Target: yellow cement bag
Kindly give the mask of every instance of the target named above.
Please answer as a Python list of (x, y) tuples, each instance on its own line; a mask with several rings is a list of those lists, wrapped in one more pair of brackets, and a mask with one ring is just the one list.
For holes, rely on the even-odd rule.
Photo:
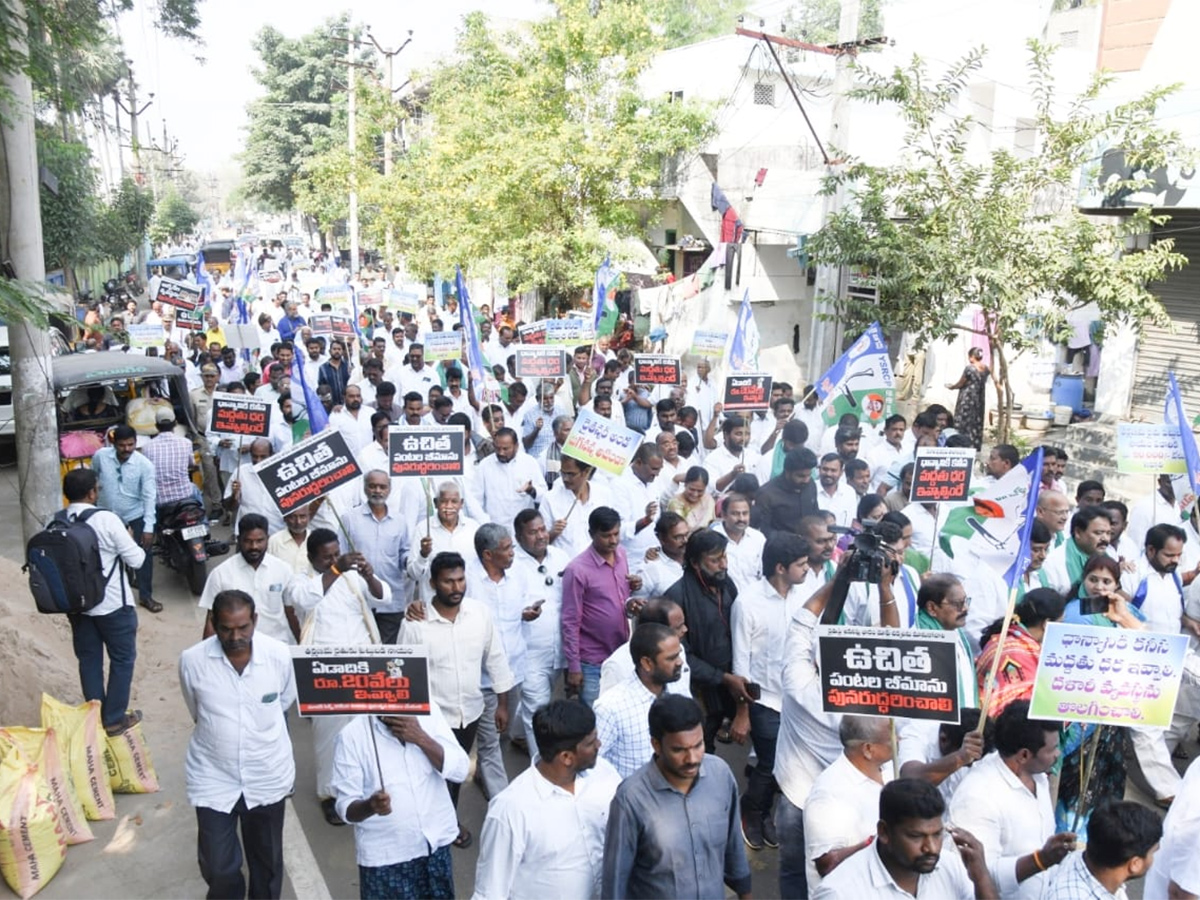
[(67, 773), (65, 753), (60, 749), (56, 732), (52, 729), (16, 728), (1, 728), (0, 733), (0, 750), (7, 754), (9, 746), (16, 749), (45, 782), (50, 797), (56, 808), (68, 845), (88, 842), (94, 837), (87, 823), (84, 811)]
[(8, 752), (0, 763), (0, 873), (14, 892), (24, 900), (33, 896), (53, 878), (65, 859), (67, 845), (54, 804), (47, 796), (39, 796), (39, 776), (18, 752)]
[(142, 731), (140, 722), (116, 737), (105, 736), (106, 742), (105, 761), (111, 788), (114, 793), (149, 793), (158, 792), (160, 788), (149, 750)]
[(105, 741), (100, 722), (100, 701), (90, 701), (78, 706), (67, 705), (43, 693), (41, 712), (42, 726), (54, 729), (65, 749), (69, 776), (88, 820), (107, 820), (115, 817), (115, 804), (104, 757)]

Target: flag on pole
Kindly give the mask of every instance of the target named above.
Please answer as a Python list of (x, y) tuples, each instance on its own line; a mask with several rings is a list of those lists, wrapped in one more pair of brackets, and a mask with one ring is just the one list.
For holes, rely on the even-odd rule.
[(301, 360), (303, 354), (297, 351), (293, 356), (291, 379), (293, 385), (299, 385), (304, 399), (304, 403), (307, 408), (311, 434), (315, 434), (325, 429), (328, 425), (328, 416), (314, 388), (309, 386), (306, 379), (305, 368)]
[(760, 335), (746, 289), (739, 310), (736, 326), (731, 336), (727, 357), (732, 371), (756, 371), (758, 367), (758, 356), (760, 345)]
[(610, 258), (607, 254), (603, 263), (596, 272), (593, 293), (594, 318), (593, 322), (595, 335), (610, 334), (614, 331), (618, 313), (615, 301), (616, 286), (619, 279), (619, 273), (612, 268)]
[(1187, 470), (1187, 491), (1185, 495), (1177, 498), (1180, 506), (1181, 516), (1185, 520), (1190, 516), (1192, 507), (1200, 493), (1200, 455), (1190, 420), (1184, 410), (1182, 398), (1179, 387), (1173, 372), (1168, 372), (1168, 388), (1164, 410), (1164, 423), (1178, 426)]
[(216, 299), (216, 285), (206, 267), (203, 252), (199, 250), (197, 257), (196, 271), (197, 283), (203, 288), (203, 302), (211, 306), (213, 314), (220, 317), (220, 311), (213, 306)]
[(871, 325), (816, 383), (817, 394), (825, 404), (822, 415), (828, 425), (836, 425), (844, 413), (855, 413), (861, 421), (873, 426), (880, 426), (893, 409), (895, 396), (894, 375), (888, 353), (888, 345), (878, 322)]
[(1039, 447), (1005, 475), (973, 495), (970, 503), (953, 507), (947, 515), (939, 535), (939, 547), (950, 558), (962, 557), (968, 560), (976, 558), (1004, 577), (1011, 592), (1030, 563), (1030, 539), (1039, 493), (1044, 449)]
[(479, 392), (483, 390), (488, 373), (480, 345), (476, 320), (463, 274), (460, 266), (456, 266), (455, 286), (459, 302), (460, 314), (469, 371), (472, 379)]

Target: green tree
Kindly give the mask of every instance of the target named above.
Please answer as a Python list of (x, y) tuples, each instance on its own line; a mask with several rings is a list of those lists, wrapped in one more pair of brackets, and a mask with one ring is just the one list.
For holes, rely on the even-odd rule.
[(643, 5), (635, 0), (611, 0), (597, 6), (584, 0), (559, 0), (555, 15), (535, 24), (524, 34), (494, 32), (480, 13), (465, 18), (454, 57), (430, 72), (424, 111), (434, 123), (397, 162), (392, 180), (376, 179), (362, 189), (363, 199), (376, 210), (371, 236), (392, 225), (411, 272), (453, 271), (454, 263), (507, 274), (510, 287), (564, 294), (587, 285), (614, 239), (638, 234), (657, 210), (656, 190), (666, 158), (694, 149), (711, 131), (711, 110), (696, 104), (641, 97), (636, 79), (663, 43)]
[(345, 15), (298, 39), (289, 39), (270, 26), (263, 28), (254, 40), (254, 48), (262, 63), (253, 72), (266, 94), (248, 105), (250, 123), (246, 146), (242, 156), (245, 193), (278, 212), (292, 209), (295, 202), (293, 183), (305, 161), (331, 146), (334, 96), (344, 89), (346, 45), (338, 40), (347, 33), (349, 18)]
[[(789, 33), (798, 33), (803, 40), (818, 44), (829, 44), (838, 42), (841, 0), (800, 0), (785, 14), (784, 19)], [(864, 38), (884, 35), (883, 27), (882, 8), (886, 0), (861, 0), (857, 37)]]
[(155, 203), (150, 193), (142, 189), (131, 178), (125, 177), (115, 195), (103, 210), (98, 220), (97, 237), (97, 248), (101, 257), (121, 262), (126, 254), (133, 252), (146, 236), (155, 212)]
[(748, 0), (654, 0), (646, 4), (649, 14), (662, 34), (665, 50), (732, 33), (737, 25), (737, 18), (748, 8)]
[(150, 236), (153, 243), (158, 244), (183, 238), (194, 229), (200, 218), (199, 213), (171, 186), (158, 202), (150, 228)]
[(38, 162), (54, 179), (48, 184), (45, 178), (40, 187), (40, 207), (42, 220), (44, 260), (47, 271), (63, 269), (69, 288), (74, 291), (74, 267), (94, 261), (99, 258), (97, 231), (102, 210), (97, 194), (97, 177), (88, 148), (82, 144), (62, 140), (51, 128), (38, 124), (37, 129)]
[(839, 317), (855, 328), (877, 318), (887, 329), (908, 331), (922, 344), (951, 337), (966, 328), (956, 323), (968, 306), (980, 308), (994, 357), (1002, 440), (1006, 435), (1014, 395), (1008, 377), (1009, 357), (1037, 346), (1043, 337), (1061, 338), (1067, 312), (1093, 301), (1110, 327), (1120, 321), (1166, 323), (1165, 311), (1146, 285), (1188, 262), (1167, 238), (1138, 253), (1123, 253), (1125, 236), (1162, 224), (1170, 218), (1140, 207), (1114, 225), (1080, 213), (1073, 201), (1078, 177), (1097, 181), (1096, 147), (1123, 148), (1129, 173), (1098, 185), (1109, 198), (1152, 186), (1151, 174), (1161, 167), (1187, 161), (1189, 154), (1178, 133), (1162, 128), (1155, 118), (1157, 107), (1174, 88), (1160, 88), (1100, 112), (1095, 107), (1110, 77), (1099, 73), (1077, 99), (1065, 104), (1055, 98), (1048, 47), (1030, 43), (1030, 79), (1035, 107), (1037, 150), (1027, 154), (1000, 147), (983, 156), (967, 151), (973, 120), (957, 112), (959, 96), (981, 64), (982, 51), (972, 52), (938, 79), (918, 60), (885, 76), (860, 71), (864, 86), (854, 93), (863, 100), (891, 104), (907, 127), (899, 164), (875, 167), (854, 159), (825, 182), (828, 193), (844, 188), (849, 202), (807, 244), (816, 263), (865, 267), (878, 275), (879, 302), (830, 297)]

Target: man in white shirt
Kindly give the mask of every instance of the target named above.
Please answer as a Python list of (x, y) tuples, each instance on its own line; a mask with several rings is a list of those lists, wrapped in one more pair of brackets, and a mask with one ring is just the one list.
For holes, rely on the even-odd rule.
[(1103, 508), (1094, 506), (1081, 508), (1071, 517), (1069, 538), (1060, 545), (1050, 550), (1042, 567), (1050, 586), (1065, 595), (1071, 586), (1081, 580), (1083, 567), (1090, 556), (1100, 553), (1108, 553), (1111, 536), (1111, 519)]
[(711, 365), (708, 359), (702, 358), (697, 362), (695, 379), (689, 379), (686, 392), (686, 405), (694, 407), (697, 413), (697, 425), (699, 430), (702, 434), (712, 418), (714, 407), (720, 399), (717, 388), (709, 379), (711, 372)]
[(480, 462), (477, 468), (477, 483), (482, 495), (483, 506), (490, 521), (500, 523), (511, 523), (521, 510), (532, 508), (547, 491), (545, 480), (535, 459), (527, 454), (518, 452), (518, 437), (513, 429), (505, 427), (496, 432), (494, 440), (495, 452)]
[(886, 475), (890, 468), (898, 462), (908, 462), (912, 454), (904, 448), (904, 439), (907, 429), (907, 422), (902, 415), (894, 414), (885, 420), (882, 440), (872, 447), (867, 459), (871, 466), (871, 474), (870, 489), (884, 494), (892, 486), (887, 483)]
[(1070, 832), (1055, 833), (1054, 811), (1047, 774), (1059, 758), (1059, 722), (1028, 719), (1029, 703), (1023, 700), (1011, 703), (996, 719), (994, 733), (996, 750), (973, 765), (956, 790), (948, 811), (951, 825), (969, 830), (981, 843), (989, 870), (1001, 896), (1018, 900), (1040, 900), (1049, 881), (1048, 869), (1059, 864), (1075, 847), (1075, 835)]
[[(919, 779), (902, 778), (888, 783), (880, 792), (879, 815), (875, 842), (851, 856), (826, 878), (811, 896), (811, 900), (845, 900), (884, 897), (916, 897), (943, 900), (969, 900), (998, 897), (980, 843), (970, 833), (960, 829), (947, 831), (943, 822), (945, 804), (936, 787)], [(947, 834), (953, 842), (953, 848), (945, 841)]]
[(267, 519), (270, 532), (281, 530), (284, 526), (282, 517), (271, 496), (254, 470), (254, 466), (270, 457), (272, 448), (270, 441), (265, 438), (257, 438), (249, 444), (249, 460), (240, 462), (232, 477), (227, 481), (224, 496), (227, 506), (236, 511), (234, 519), (234, 531), (239, 530), (241, 518), (250, 513), (258, 513)]
[(467, 558), (474, 554), (474, 536), (479, 526), (477, 522), (462, 514), (464, 504), (460, 487), (454, 480), (440, 482), (433, 498), (435, 517), (422, 519), (413, 531), (414, 535), (419, 537), (418, 552), (409, 554), (407, 565), (408, 576), (417, 584), (417, 597), (421, 602), (428, 603), (433, 599), (434, 591), (429, 578), (429, 564), (438, 553), (453, 552)]
[(213, 603), (216, 596), (225, 590), (241, 590), (255, 600), (256, 631), (287, 645), (296, 643), (300, 635), (300, 625), (293, 608), (285, 602), (285, 592), (296, 575), (291, 566), (267, 552), (268, 538), (266, 518), (256, 514), (248, 514), (242, 519), (237, 536), (237, 553), (209, 573), (197, 606), (207, 611), (203, 633), (204, 639), (214, 635)]
[(1196, 853), (1196, 836), (1200, 831), (1200, 766), (1192, 764), (1188, 769), (1181, 788), (1164, 820), (1161, 846), (1147, 875), (1144, 887), (1144, 898), (1192, 898), (1200, 896), (1200, 853)]
[(750, 849), (759, 850), (764, 844), (776, 848), (778, 843), (772, 812), (778, 789), (773, 773), (783, 691), (781, 679), (784, 645), (790, 620), (804, 601), (797, 588), (808, 575), (808, 545), (802, 538), (781, 531), (765, 542), (761, 560), (766, 576), (739, 589), (738, 601), (732, 608), (733, 671), (758, 687), (758, 695), (749, 708), (750, 735), (757, 760), (749, 776), (741, 807), (743, 837)]
[[(633, 623), (634, 628), (642, 624), (653, 623), (667, 626), (681, 642), (681, 659), (683, 665), (679, 680), (666, 686), (667, 693), (678, 693), (685, 696), (691, 696), (690, 667), (687, 662), (686, 648), (682, 646), (682, 642), (687, 630), (682, 608), (673, 601), (658, 595), (646, 601), (638, 611)], [(634, 676), (636, 667), (630, 651), (630, 643), (626, 641), (609, 655), (601, 667), (599, 692), (603, 694)]]
[(649, 708), (658, 697), (663, 696), (668, 685), (679, 680), (682, 673), (681, 642), (668, 626), (647, 622), (636, 627), (629, 643), (629, 650), (635, 666), (634, 674), (624, 682), (601, 694), (593, 705), (601, 754), (615, 767), (621, 778), (626, 778), (650, 760), (653, 755), (647, 723)]
[[(1170, 475), (1158, 475), (1158, 488), (1152, 494), (1141, 499), (1130, 508), (1127, 529), (1130, 538), (1136, 547), (1144, 547), (1146, 533), (1156, 524), (1164, 524), (1180, 525), (1185, 517), (1180, 512), (1174, 481)], [(1182, 485), (1186, 486), (1186, 480), (1181, 480)]]
[(336, 410), (329, 416), (329, 423), (331, 427), (341, 432), (352, 454), (357, 454), (374, 439), (371, 426), (372, 409), (363, 405), (361, 389), (358, 385), (349, 385), (345, 390), (343, 408)]
[(451, 900), (455, 897), (450, 847), (457, 835), (456, 817), (445, 784), (463, 782), (469, 770), (469, 758), (459, 744), (435, 703), (427, 716), (359, 716), (339, 735), (334, 761), (334, 783), (338, 815), (354, 825), (360, 894), (364, 898), (431, 898)]
[(570, 559), (587, 549), (591, 542), (587, 524), (591, 512), (602, 506), (614, 507), (615, 502), (606, 483), (595, 476), (595, 468), (570, 456), (563, 456), (559, 461), (559, 476), (540, 504), (553, 547), (561, 551)]
[(643, 554), (642, 559), (634, 562), (633, 571), (642, 577), (642, 588), (637, 592), (638, 596), (652, 598), (661, 595), (683, 577), (683, 563), (687, 542), (691, 532), (685, 520), (676, 513), (668, 511), (661, 514), (654, 526), (654, 532), (660, 545), (652, 547)]
[(292, 572), (305, 578), (309, 578), (314, 574), (307, 556), (307, 540), (310, 533), (309, 524), (310, 515), (307, 506), (301, 506), (284, 517), (285, 528), (270, 534), (267, 545), (267, 553), (284, 562)]
[(225, 590), (214, 596), (212, 610), (215, 634), (181, 653), (179, 664), (180, 689), (195, 726), (188, 747), (185, 764), (188, 799), (196, 810), (198, 829), (198, 860), (211, 897), (246, 897), (248, 887), (242, 873), (243, 850), (249, 873), (249, 897), (280, 898), (284, 873), (283, 852), (284, 801), (294, 787), (295, 769), (292, 748), (286, 729), (285, 712), (296, 698), (292, 661), (286, 646), (263, 634), (255, 634), (255, 600), (241, 590)]
[(723, 444), (705, 455), (703, 466), (709, 472), (709, 491), (715, 495), (723, 494), (741, 473), (759, 471), (761, 456), (747, 446), (750, 439), (750, 426), (746, 419), (738, 415), (729, 415), (724, 419), (722, 426)]
[(600, 757), (595, 715), (583, 703), (558, 699), (534, 713), (532, 732), (537, 743), (538, 759), (490, 803), (483, 827), (473, 900), (542, 900), (546, 898), (585, 898), (599, 896), (605, 832), (611, 802), (621, 778), (609, 762)]
[(827, 453), (821, 458), (818, 471), (819, 484), (816, 494), (818, 506), (822, 511), (832, 513), (835, 518), (834, 525), (847, 529), (855, 519), (857, 512), (858, 497), (854, 489), (842, 481), (843, 462), (837, 453)]
[(524, 510), (514, 519), (514, 530), (518, 546), (514, 552), (513, 569), (524, 581), (527, 607), (539, 611), (537, 617), (525, 623), (526, 658), (524, 679), (522, 685), (520, 724), (526, 748), (535, 750), (533, 714), (550, 701), (565, 665), (562, 649), (561, 624), (562, 594), (562, 574), (571, 558), (561, 550), (550, 545), (549, 536), (543, 516), (536, 510)]
[(441, 383), (435, 366), (425, 365), (423, 344), (411, 343), (408, 350), (409, 364), (386, 373), (385, 378), (397, 386), (398, 394), (402, 395), (415, 391), (427, 400), (429, 388)]
[(654, 544), (654, 524), (659, 512), (658, 502), (662, 492), (658, 477), (662, 468), (662, 454), (656, 444), (643, 442), (638, 448), (629, 467), (612, 483), (612, 493), (622, 520), (621, 538), (623, 546), (631, 561), (638, 559)]
[[(125, 525), (114, 512), (97, 508), (98, 477), (94, 469), (78, 468), (70, 471), (63, 477), (63, 492), (68, 502), (67, 509), (55, 516), (70, 521), (84, 520), (96, 535), (102, 571), (107, 577), (104, 597), (97, 605), (79, 615), (69, 616), (75, 654), (78, 659), (82, 692), (85, 700), (101, 700), (101, 720), (108, 734), (115, 736), (140, 721), (141, 712), (127, 712), (136, 653), (137, 617), (132, 590), (122, 564), (135, 570), (141, 567), (146, 553), (131, 537)], [(106, 685), (104, 674), (104, 658), (106, 651), (109, 659), (109, 677)]]
[[(454, 552), (442, 552), (433, 557), (429, 567), (429, 578), (434, 595), (428, 604), (418, 602), (410, 604), (397, 643), (425, 645), (427, 655), (432, 698), (446, 718), (457, 741), (465, 753), (470, 753), (484, 712), (484, 696), (481, 673), (486, 673), (497, 702), (493, 718), (497, 735), (506, 731), (509, 717), (508, 693), (514, 684), (504, 646), (489, 610), (485, 604), (466, 596), (466, 564), (462, 555)], [(462, 848), (470, 845), (473, 835), (460, 824), (455, 846)], [(449, 787), (452, 802), (457, 808), (459, 785), (452, 782)]]
[(804, 808), (804, 828), (809, 890), (813, 890), (848, 857), (860, 851), (870, 843), (878, 820), (880, 792), (890, 777), (890, 765), (886, 776), (882, 766), (891, 761), (891, 719), (846, 714), (839, 725), (839, 736), (843, 750), (841, 755), (815, 779)]
[(722, 520), (713, 526), (713, 530), (727, 537), (726, 553), (728, 564), (727, 575), (742, 592), (756, 584), (762, 575), (763, 550), (767, 540), (761, 531), (750, 526), (751, 503), (744, 495), (730, 494), (725, 498), (722, 509)]

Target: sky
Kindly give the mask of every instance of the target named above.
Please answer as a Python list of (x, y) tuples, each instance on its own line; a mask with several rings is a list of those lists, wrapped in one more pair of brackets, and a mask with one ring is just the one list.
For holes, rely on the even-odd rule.
[(293, 38), (313, 31), (342, 10), (349, 10), (353, 21), (370, 25), (373, 36), (387, 50), (401, 45), (412, 30), (412, 41), (395, 61), (396, 84), (403, 83), (412, 67), (423, 68), (451, 50), (463, 15), (480, 8), (495, 18), (523, 20), (545, 16), (548, 6), (541, 0), (437, 0), (430, 2), (381, 3), (377, 0), (347, 0), (336, 6), (321, 0), (203, 0), (200, 4), (202, 48), (163, 37), (153, 27), (155, 0), (136, 0), (135, 10), (124, 15), (120, 23), (121, 36), (137, 77), (139, 106), (154, 92), (153, 103), (143, 115), (157, 141), (162, 134), (164, 118), (170, 138), (177, 141), (188, 168), (204, 173), (226, 168), (245, 142), (246, 104), (262, 92), (250, 71), (258, 59), (250, 46), (254, 36), (266, 24)]

